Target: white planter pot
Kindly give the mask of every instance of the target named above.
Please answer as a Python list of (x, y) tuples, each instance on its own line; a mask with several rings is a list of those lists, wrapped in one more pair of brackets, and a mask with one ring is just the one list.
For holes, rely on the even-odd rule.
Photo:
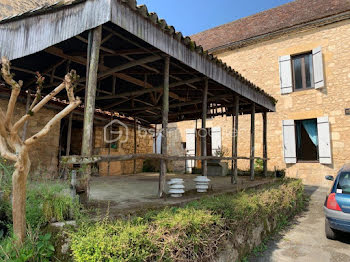
[(198, 176), (193, 180), (196, 182), (196, 186), (197, 192), (202, 193), (207, 192), (207, 191), (209, 187), (209, 182), (212, 181), (205, 176)]
[(184, 189), (185, 188), (183, 179), (177, 178), (173, 178), (175, 179), (171, 179), (168, 183), (169, 187), (169, 192), (171, 195), (171, 197), (181, 197), (184, 192), (185, 192)]

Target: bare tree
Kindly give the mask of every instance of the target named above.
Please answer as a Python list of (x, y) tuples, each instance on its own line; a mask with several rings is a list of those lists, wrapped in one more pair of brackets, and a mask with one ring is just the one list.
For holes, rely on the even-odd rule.
[[(23, 81), (15, 81), (10, 71), (10, 61), (3, 57), (1, 73), (2, 77), (6, 83), (11, 89), (11, 94), (5, 114), (0, 108), (0, 156), (6, 159), (15, 162), (15, 170), (12, 176), (12, 205), (13, 227), (15, 236), (18, 238), (19, 243), (23, 243), (25, 238), (26, 228), (25, 208), (26, 202), (26, 186), (27, 178), (31, 165), (29, 157), (29, 153), (33, 145), (41, 138), (47, 135), (52, 128), (63, 118), (75, 109), (81, 102), (79, 98), (74, 96), (74, 88), (77, 82), (78, 77), (75, 71), (71, 69), (70, 73), (66, 74), (62, 83), (41, 100), (41, 91), (43, 87), (44, 78), (37, 72), (37, 88), (34, 100), (30, 106), (29, 111), (16, 122), (13, 121), (13, 117), (16, 103), (22, 87)], [(42, 130), (29, 138), (24, 140), (19, 136), (19, 132), (23, 127), (24, 123), (29, 120), (34, 115), (38, 113), (40, 109), (59, 93), (59, 92), (66, 88), (69, 104), (63, 110), (58, 113), (46, 124)]]

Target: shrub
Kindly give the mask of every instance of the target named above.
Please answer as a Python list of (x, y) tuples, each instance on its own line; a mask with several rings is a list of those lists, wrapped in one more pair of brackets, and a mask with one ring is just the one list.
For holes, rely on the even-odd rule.
[(90, 224), (83, 223), (75, 233), (71, 234), (71, 247), (75, 261), (81, 262), (90, 261), (118, 261), (151, 261), (156, 248), (152, 243), (151, 239), (147, 236), (147, 225), (138, 223), (133, 223), (119, 220), (111, 224), (104, 220), (102, 223)]
[(303, 193), (304, 191), (303, 186), (300, 180), (286, 179), (259, 191), (254, 190), (250, 190), (233, 195), (229, 194), (220, 195), (220, 196), (202, 198), (201, 200), (191, 202), (186, 206), (198, 209), (209, 210), (216, 214), (221, 215), (224, 219), (240, 220), (244, 220), (246, 223), (248, 219), (254, 221), (256, 217), (268, 217), (277, 214), (282, 210), (290, 210), (297, 205), (299, 209), (303, 207)]
[(76, 232), (70, 233), (71, 239), (71, 247), (75, 261), (152, 261), (156, 260), (161, 261), (171, 261), (191, 258), (195, 260), (198, 256), (198, 250), (207, 250), (207, 242), (214, 241), (210, 237), (215, 231), (215, 227), (221, 224), (220, 218), (205, 211), (188, 208), (167, 208), (159, 212), (150, 212), (143, 218), (136, 218), (128, 221), (122, 220), (118, 220), (114, 222), (109, 222), (105, 220), (100, 223), (91, 224), (83, 223)]
[(87, 224), (86, 222), (74, 232), (69, 233), (72, 240), (71, 247), (75, 261), (203, 261), (212, 260), (220, 248), (220, 244), (226, 241), (232, 233), (240, 229), (246, 230), (256, 223), (263, 223), (269, 218), (274, 218), (280, 223), (284, 223), (289, 216), (293, 215), (295, 211), (303, 207), (303, 186), (300, 181), (287, 179), (269, 186), (261, 190), (251, 190), (237, 194), (229, 194), (212, 197), (206, 197), (197, 201), (193, 201), (182, 207), (165, 208), (159, 211), (149, 211), (143, 216), (125, 220), (119, 219), (111, 223), (106, 219), (101, 222)]

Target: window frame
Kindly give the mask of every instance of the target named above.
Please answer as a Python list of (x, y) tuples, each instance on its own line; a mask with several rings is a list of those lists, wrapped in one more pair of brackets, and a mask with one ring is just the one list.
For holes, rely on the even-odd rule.
[(300, 122), (305, 120), (309, 120), (316, 119), (316, 123), (317, 131), (318, 131), (317, 118), (309, 118), (305, 119), (300, 119), (294, 120), (295, 139), (295, 145), (296, 151), (295, 149), (296, 155), (296, 163), (320, 163), (319, 150), (319, 141), (318, 132), (317, 134), (318, 145), (316, 146), (317, 154), (317, 159), (315, 160), (300, 160), (298, 157), (298, 153), (297, 146), (298, 142), (297, 127), (297, 122)]
[[(295, 92), (309, 90), (315, 89), (314, 78), (314, 73), (311, 74), (311, 80), (310, 78), (311, 83), (311, 87), (309, 89), (306, 85), (306, 79), (305, 60), (305, 55), (311, 55), (312, 58), (312, 51), (308, 51), (306, 52), (299, 53), (297, 54), (291, 55), (292, 79), (293, 92)], [(301, 57), (302, 62), (301, 67), (301, 68), (302, 88), (298, 89), (296, 89), (296, 83), (294, 66), (294, 62), (296, 57)], [(311, 59), (311, 70), (309, 71), (313, 71), (314, 68), (313, 59)]]

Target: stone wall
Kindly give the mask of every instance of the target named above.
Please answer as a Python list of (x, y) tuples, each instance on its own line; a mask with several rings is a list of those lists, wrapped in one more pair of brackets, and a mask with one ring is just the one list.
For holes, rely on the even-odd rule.
[[(276, 113), (268, 113), (268, 126), (267, 130), (268, 154), (269, 159), (268, 169), (272, 171), (274, 167), (281, 169), (286, 169), (288, 176), (302, 178), (305, 183), (316, 185), (330, 185), (323, 177), (329, 174), (335, 175), (338, 169), (350, 159), (350, 116), (345, 116), (344, 109), (350, 107), (350, 69), (349, 65), (350, 57), (350, 21), (343, 21), (334, 24), (284, 35), (277, 38), (218, 54), (218, 57), (278, 100), (276, 107)], [(299, 163), (286, 165), (283, 158), (282, 133), (282, 120), (291, 119), (303, 119), (320, 117), (328, 116), (330, 121), (331, 135), (332, 165), (324, 165), (317, 163)], [(304, 52), (314, 49), (318, 46), (322, 46), (326, 87), (319, 90), (313, 89), (282, 95), (280, 89), (279, 64), (278, 60), (279, 56)], [(240, 116), (239, 123), (239, 133), (238, 156), (249, 156), (250, 134), (250, 115)], [(224, 147), (231, 148), (231, 142), (232, 118), (218, 117), (213, 120), (209, 121), (208, 126), (222, 126), (222, 139)], [(262, 115), (256, 114), (256, 156), (262, 156)], [(194, 128), (194, 121), (178, 123), (182, 141), (186, 141), (185, 134), (185, 128)], [(245, 160), (238, 161), (240, 170), (249, 168), (249, 162)]]
[[(58, 166), (58, 154), (59, 146), (60, 124), (57, 124), (46, 136), (41, 139), (34, 145), (30, 151), (31, 168), (30, 177), (33, 178), (40, 174), (40, 178), (41, 177), (51, 178), (57, 176)], [(43, 108), (31, 118), (28, 124), (27, 133), (27, 138), (35, 134), (41, 130), (45, 125), (57, 112)], [(16, 106), (15, 111), (14, 119), (15, 121), (25, 114), (25, 105), (18, 102)], [(0, 107), (4, 112), (7, 108), (8, 100), (0, 99)]]
[[(122, 134), (119, 140), (115, 144), (114, 148), (109, 149), (109, 144), (104, 143), (104, 131), (102, 126), (95, 127), (95, 136), (94, 140), (95, 146), (95, 151), (97, 154), (106, 155), (110, 154), (113, 155), (117, 155), (134, 154), (134, 128), (129, 126), (127, 131), (122, 126), (119, 130)], [(111, 175), (132, 174), (134, 170), (134, 160), (128, 161), (117, 161), (108, 163), (108, 162), (99, 163), (99, 175), (104, 176)], [(153, 139), (151, 134), (147, 133), (142, 129), (138, 129), (137, 132), (136, 147), (137, 145), (136, 153), (153, 153)], [(142, 172), (143, 166), (143, 160), (136, 160), (136, 173)]]

